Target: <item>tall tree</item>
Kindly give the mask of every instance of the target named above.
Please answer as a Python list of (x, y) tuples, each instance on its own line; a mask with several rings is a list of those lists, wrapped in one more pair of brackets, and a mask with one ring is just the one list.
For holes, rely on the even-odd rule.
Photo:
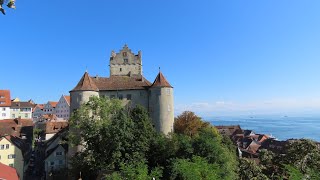
[[(93, 172), (97, 172), (101, 170), (120, 171), (123, 166), (127, 164), (145, 163), (146, 159), (145, 155), (148, 150), (151, 139), (155, 132), (147, 113), (144, 108), (138, 106), (137, 108), (132, 109), (121, 106), (121, 102), (117, 100), (105, 98), (92, 97), (87, 103), (82, 105), (74, 114), (70, 120), (70, 124), (78, 133), (78, 137), (72, 137), (73, 141), (76, 145), (82, 144), (84, 146), (83, 150), (77, 158), (81, 157), (83, 162), (84, 160), (88, 166), (90, 166)], [(80, 159), (74, 159), (75, 163)], [(75, 167), (79, 168), (76, 164)]]
[(0, 0), (0, 11), (3, 12), (1, 13), (5, 15), (5, 10), (3, 6), (5, 5), (9, 8), (15, 9), (16, 8), (15, 4), (15, 0)]
[(202, 121), (202, 119), (193, 112), (189, 111), (184, 111), (183, 113), (176, 118), (175, 117), (174, 128), (174, 132), (180, 134), (184, 134), (192, 137), (193, 136), (198, 133), (199, 130), (204, 127), (208, 127), (210, 123)]

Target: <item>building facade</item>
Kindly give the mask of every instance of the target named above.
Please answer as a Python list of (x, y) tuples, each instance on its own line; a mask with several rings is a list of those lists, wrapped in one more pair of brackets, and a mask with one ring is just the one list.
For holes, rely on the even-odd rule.
[(62, 95), (57, 104), (55, 109), (55, 113), (58, 118), (63, 118), (61, 119), (69, 120), (70, 112), (69, 113), (70, 109), (70, 96)]
[(0, 161), (1, 163), (11, 167), (15, 168), (21, 180), (24, 176), (24, 173), (27, 167), (27, 163), (24, 159), (24, 144), (23, 140), (20, 139), (12, 136), (7, 136), (0, 138), (0, 157), (1, 155)]
[(140, 50), (136, 55), (126, 45), (117, 53), (112, 51), (109, 63), (110, 71), (110, 77), (97, 77), (99, 76), (91, 77), (86, 71), (75, 88), (70, 91), (71, 103), (70, 110), (72, 111), (80, 107), (80, 105), (88, 101), (91, 96), (97, 96), (99, 97), (106, 96), (110, 98), (117, 98), (123, 101), (123, 104), (133, 107), (138, 104), (143, 106), (148, 110), (154, 125), (157, 131), (162, 133), (167, 134), (173, 131), (174, 115), (174, 103), (173, 88), (160, 71), (152, 84), (143, 76), (142, 69), (142, 55)]
[(18, 118), (31, 119), (32, 117), (32, 110), (34, 106), (34, 105), (29, 102), (12, 101), (11, 104), (10, 110), (11, 118)]
[(55, 109), (58, 102), (49, 101), (48, 103), (44, 105), (43, 111), (43, 115), (46, 114), (55, 114)]
[(0, 120), (7, 119), (11, 118), (10, 117), (10, 113), (11, 101), (10, 91), (8, 90), (0, 90)]

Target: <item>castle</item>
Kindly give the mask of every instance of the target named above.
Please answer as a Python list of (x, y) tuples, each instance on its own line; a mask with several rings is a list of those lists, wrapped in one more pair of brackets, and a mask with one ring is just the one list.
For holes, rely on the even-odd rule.
[(160, 71), (152, 84), (143, 76), (142, 69), (142, 56), (140, 51), (135, 55), (126, 44), (118, 54), (112, 50), (110, 60), (110, 77), (97, 77), (99, 76), (91, 77), (86, 71), (75, 88), (70, 91), (71, 101), (70, 112), (80, 107), (80, 105), (88, 101), (91, 96), (96, 96), (100, 97), (105, 96), (111, 98), (117, 98), (122, 100), (123, 104), (133, 107), (138, 104), (144, 106), (148, 111), (155, 127), (157, 131), (166, 134), (173, 131), (174, 115), (173, 88)]

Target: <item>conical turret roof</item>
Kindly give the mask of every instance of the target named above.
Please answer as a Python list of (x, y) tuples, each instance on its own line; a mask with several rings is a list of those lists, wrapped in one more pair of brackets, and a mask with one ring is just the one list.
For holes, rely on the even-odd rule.
[(172, 87), (169, 82), (168, 82), (164, 76), (160, 71), (156, 78), (154, 82), (151, 87), (168, 87), (172, 88)]
[(85, 72), (81, 79), (78, 83), (76, 87), (72, 90), (70, 91), (99, 91), (98, 87), (96, 85), (92, 79), (89, 75), (88, 72)]

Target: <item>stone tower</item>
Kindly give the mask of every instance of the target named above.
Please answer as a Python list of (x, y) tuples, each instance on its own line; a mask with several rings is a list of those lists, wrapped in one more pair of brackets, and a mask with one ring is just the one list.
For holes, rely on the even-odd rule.
[[(92, 79), (86, 71), (74, 89), (70, 91), (70, 113), (77, 109), (84, 103), (88, 102), (90, 97), (93, 96), (99, 96), (99, 90), (95, 84)], [(82, 146), (72, 147), (70, 146), (68, 153), (68, 154), (71, 158), (76, 152), (80, 152), (83, 148)], [(70, 133), (77, 135), (80, 132), (75, 131), (72, 126), (71, 128), (70, 126)]]
[(114, 76), (133, 75), (142, 75), (142, 68), (141, 51), (139, 51), (137, 55), (131, 52), (131, 51), (126, 44), (121, 51), (118, 54), (113, 51), (112, 51), (110, 59), (110, 65), (109, 63), (110, 69), (110, 76)]
[(92, 79), (86, 71), (75, 88), (71, 91), (70, 92), (70, 112), (73, 112), (73, 110), (78, 109), (83, 103), (88, 102), (90, 97), (93, 96), (99, 96), (99, 90), (95, 84)]
[(173, 88), (166, 79), (160, 71), (154, 82), (149, 89), (149, 107), (150, 115), (157, 131), (162, 133), (167, 134), (173, 131), (174, 115), (174, 111), (173, 92)]

